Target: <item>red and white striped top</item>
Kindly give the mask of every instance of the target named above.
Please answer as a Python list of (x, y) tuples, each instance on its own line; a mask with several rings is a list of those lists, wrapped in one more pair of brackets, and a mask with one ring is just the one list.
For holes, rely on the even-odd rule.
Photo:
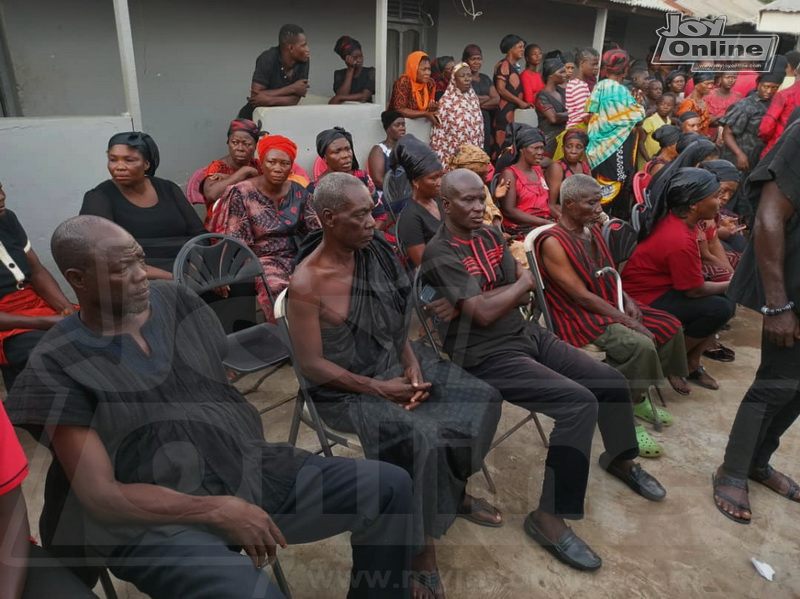
[(566, 107), (568, 114), (568, 120), (566, 124), (567, 129), (581, 123), (586, 115), (586, 107), (590, 92), (588, 84), (580, 79), (574, 78), (567, 83), (566, 90)]

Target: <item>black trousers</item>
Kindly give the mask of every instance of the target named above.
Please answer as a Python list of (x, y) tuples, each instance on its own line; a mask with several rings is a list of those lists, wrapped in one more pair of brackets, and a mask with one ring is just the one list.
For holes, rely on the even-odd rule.
[(97, 599), (96, 595), (73, 574), (68, 570), (55, 558), (50, 556), (39, 546), (31, 543), (29, 551), (28, 571), (22, 599), (41, 599), (47, 597), (69, 599)]
[(620, 372), (559, 339), (552, 332), (530, 324), (528, 331), (535, 339), (538, 349), (536, 355), (514, 352), (497, 354), (467, 371), (497, 388), (505, 400), (528, 410), (544, 414), (556, 421), (549, 440), (545, 473), (539, 507), (547, 512), (571, 519), (583, 518), (592, 442), (595, 425), (599, 427), (606, 451), (614, 458), (633, 459), (639, 454), (633, 418), (631, 397), (627, 381)]
[(22, 371), (25, 367), (29, 356), (33, 349), (47, 331), (34, 330), (7, 337), (3, 342), (3, 351), (5, 355), (7, 364), (1, 367), (5, 388), (9, 392), (16, 378)]
[(651, 307), (670, 313), (679, 319), (683, 325), (685, 336), (697, 339), (703, 339), (715, 333), (732, 318), (735, 312), (735, 303), (724, 295), (714, 295), (698, 298), (689, 298), (682, 292), (674, 289), (667, 292), (651, 303)]
[[(408, 592), (405, 576), (410, 568), (411, 552), (411, 485), (409, 476), (401, 469), (383, 462), (311, 456), (300, 471), (294, 488), (280, 509), (270, 514), (290, 544), (308, 543), (350, 531), (353, 563), (348, 599), (407, 598)], [(221, 538), (212, 532), (197, 528), (171, 535), (147, 533), (137, 543), (117, 549), (107, 563), (111, 572), (120, 579), (130, 581), (153, 599), (174, 599), (180, 597), (196, 599), (241, 599), (262, 598), (277, 599), (283, 596), (264, 571), (254, 567), (250, 558), (234, 550)], [(337, 579), (337, 572), (317, 570), (308, 573), (308, 578), (324, 589)]]
[(781, 436), (795, 421), (800, 413), (800, 345), (796, 340), (793, 348), (779, 348), (762, 335), (761, 362), (754, 381), (742, 400), (733, 424), (725, 454), (723, 468), (730, 476), (745, 479), (751, 468), (762, 469), (768, 465), (772, 455), (779, 446)]

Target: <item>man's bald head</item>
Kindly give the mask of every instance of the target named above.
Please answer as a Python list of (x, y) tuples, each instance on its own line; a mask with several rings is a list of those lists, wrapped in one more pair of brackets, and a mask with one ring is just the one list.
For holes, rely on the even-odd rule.
[(467, 169), (462, 168), (451, 171), (444, 175), (441, 186), (441, 194), (443, 198), (453, 199), (458, 195), (465, 193), (468, 190), (473, 190), (477, 187), (483, 188), (484, 184), (480, 177), (472, 171)]
[(60, 224), (55, 230), (51, 238), (51, 250), (54, 259), (63, 275), (70, 269), (85, 270), (90, 267), (96, 258), (98, 252), (104, 252), (110, 246), (122, 246), (130, 243), (133, 238), (126, 230), (109, 220), (98, 216), (88, 215), (81, 215), (67, 220)]

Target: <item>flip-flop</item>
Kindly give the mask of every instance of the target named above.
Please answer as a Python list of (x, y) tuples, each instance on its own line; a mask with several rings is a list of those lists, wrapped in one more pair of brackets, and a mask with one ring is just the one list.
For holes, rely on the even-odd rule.
[[(684, 396), (691, 394), (691, 389), (680, 389), (674, 386), (668, 377), (668, 382), (670, 383), (670, 387), (677, 393)], [(683, 383), (688, 384), (685, 377), (675, 377), (680, 379)]]
[[(471, 506), (468, 511), (463, 502), (458, 506), (457, 517), (463, 518), (472, 523), (482, 526), (497, 528), (502, 527), (505, 523), (502, 517), (502, 514), (499, 509), (489, 503), (486, 499), (471, 496)], [(474, 514), (481, 511), (493, 512), (501, 517), (500, 522), (493, 522), (477, 518)]]
[[(800, 491), (800, 487), (792, 478), (785, 474), (777, 471), (769, 465), (763, 470), (751, 470), (748, 476), (750, 479), (763, 485), (774, 492), (794, 502), (800, 503), (800, 498), (794, 496)], [(771, 477), (775, 472), (781, 475), (789, 482), (789, 490), (785, 493), (781, 493), (772, 487), (768, 486), (765, 481)]]
[[(712, 473), (712, 497), (714, 500), (714, 504), (718, 511), (726, 517), (735, 522), (746, 525), (751, 523), (752, 517), (752, 510), (749, 505), (744, 505), (733, 499), (727, 494), (717, 490), (717, 486), (727, 486), (742, 489), (749, 492), (747, 481), (727, 476), (723, 476), (717, 477), (715, 473)], [(751, 515), (749, 519), (735, 516), (727, 512), (715, 501), (717, 497), (729, 503), (739, 510), (746, 511)]]
[[(634, 416), (649, 423), (654, 424), (655, 420), (650, 400), (645, 399), (645, 400), (635, 405), (633, 410)], [(656, 408), (660, 420), (664, 426), (669, 426), (673, 424), (673, 416), (668, 412), (660, 408)]]
[(639, 449), (639, 456), (646, 458), (657, 458), (662, 456), (663, 452), (661, 446), (651, 438), (643, 426), (640, 425), (635, 427), (636, 436)]
[[(420, 585), (429, 590), (435, 599), (439, 597), (444, 597), (444, 590), (442, 586), (441, 576), (438, 570), (429, 573), (425, 573), (412, 570), (410, 573), (411, 578)], [(440, 590), (442, 592), (436, 592)]]
[(707, 372), (703, 366), (692, 372), (691, 371), (687, 377), (687, 380), (701, 387), (711, 390), (718, 390), (720, 387), (715, 387), (703, 381), (701, 377), (706, 376), (713, 379)]

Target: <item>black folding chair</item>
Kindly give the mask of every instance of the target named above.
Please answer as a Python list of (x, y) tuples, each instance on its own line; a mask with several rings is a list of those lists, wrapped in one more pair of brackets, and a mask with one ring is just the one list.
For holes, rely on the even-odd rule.
[[(412, 304), (425, 332), (428, 342), (432, 348), (442, 354), (444, 353), (440, 343), (437, 339), (438, 333), (433, 325), (431, 315), (424, 310), (424, 306), (421, 298), (424, 284), (420, 273), (421, 269), (417, 269), (414, 276), (412, 286)], [(544, 447), (549, 447), (548, 440), (536, 413), (530, 411), (527, 415), (494, 441), (489, 448), (490, 452), (530, 421), (534, 421)], [(481, 467), (489, 489), (492, 494), (496, 494), (496, 486), (484, 461)]]
[[(234, 238), (221, 234), (209, 233), (197, 236), (187, 242), (176, 257), (173, 269), (173, 278), (198, 294), (212, 295), (214, 289), (225, 286), (231, 286), (231, 298), (210, 297), (209, 306), (215, 311), (227, 335), (228, 352), (223, 362), (226, 368), (235, 373), (234, 382), (251, 373), (268, 369), (257, 382), (242, 394), (248, 394), (258, 389), (262, 382), (289, 359), (289, 353), (278, 334), (277, 326), (269, 323), (256, 324), (256, 307), (254, 287), (250, 287), (259, 277), (271, 298), (266, 277), (259, 259), (249, 248)], [(261, 411), (263, 412), (288, 402), (294, 398), (288, 398)], [(243, 287), (251, 292), (241, 293)]]

